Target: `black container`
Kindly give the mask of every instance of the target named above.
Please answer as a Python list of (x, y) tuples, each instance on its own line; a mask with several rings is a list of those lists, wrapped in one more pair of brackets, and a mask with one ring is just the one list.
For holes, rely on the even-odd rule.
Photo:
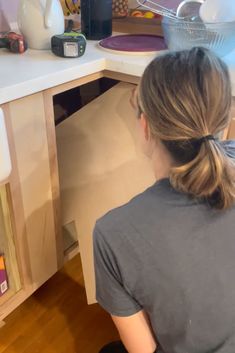
[(83, 34), (85, 34), (86, 38), (92, 40), (99, 40), (108, 37), (112, 34), (112, 0), (81, 0), (81, 30)]

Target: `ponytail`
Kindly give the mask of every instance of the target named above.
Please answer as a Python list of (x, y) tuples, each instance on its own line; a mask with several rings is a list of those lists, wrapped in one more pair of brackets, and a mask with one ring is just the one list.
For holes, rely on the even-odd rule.
[(140, 83), (138, 100), (141, 110), (146, 116), (152, 137), (161, 141), (176, 162), (170, 173), (170, 181), (174, 188), (199, 199), (205, 199), (213, 207), (219, 209), (226, 209), (232, 206), (235, 200), (235, 161), (228, 155), (223, 143), (213, 137), (222, 132), (229, 124), (231, 103), (231, 85), (227, 67), (220, 59), (207, 49), (201, 48), (194, 48), (190, 50), (169, 53), (155, 58), (146, 69)]
[(233, 205), (235, 198), (235, 165), (233, 160), (227, 156), (226, 152), (219, 141), (211, 140), (202, 143), (196, 157), (189, 162), (178, 167), (172, 168), (170, 175), (170, 180), (173, 187), (194, 197), (207, 200), (211, 207), (222, 209), (227, 209)]

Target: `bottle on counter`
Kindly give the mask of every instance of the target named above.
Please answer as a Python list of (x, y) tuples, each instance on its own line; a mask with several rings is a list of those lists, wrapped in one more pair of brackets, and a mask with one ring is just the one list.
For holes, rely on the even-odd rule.
[(92, 40), (99, 40), (108, 37), (112, 34), (112, 0), (81, 0), (81, 29), (83, 34), (85, 34), (86, 38)]

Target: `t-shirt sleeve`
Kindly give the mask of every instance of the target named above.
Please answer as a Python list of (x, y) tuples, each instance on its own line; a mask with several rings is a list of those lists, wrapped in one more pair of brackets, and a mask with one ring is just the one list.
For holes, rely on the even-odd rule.
[(96, 282), (96, 299), (101, 306), (112, 315), (119, 316), (129, 316), (134, 314), (141, 310), (142, 308), (130, 294), (125, 286), (122, 282), (120, 271), (117, 260), (115, 255), (100, 229), (96, 226), (93, 233), (94, 262)]
[(221, 142), (225, 150), (227, 155), (231, 158), (235, 160), (235, 140), (226, 140)]

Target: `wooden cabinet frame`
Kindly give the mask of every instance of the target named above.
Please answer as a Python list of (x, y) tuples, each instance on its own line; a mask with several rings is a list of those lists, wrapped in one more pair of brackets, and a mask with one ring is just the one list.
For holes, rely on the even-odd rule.
[(31, 292), (31, 286), (32, 278), (29, 270), (30, 266), (29, 261), (28, 252), (25, 246), (25, 235), (24, 215), (23, 208), (21, 191), (19, 183), (19, 178), (13, 133), (12, 128), (9, 109), (9, 104), (4, 104), (2, 107), (4, 114), (8, 137), (10, 151), (12, 166), (12, 171), (9, 177), (4, 181), (1, 184), (6, 186), (7, 190), (8, 205), (11, 216), (11, 224), (14, 240), (16, 252), (16, 256), (20, 278), (21, 288), (13, 297), (9, 292), (1, 298), (0, 305), (0, 321), (25, 300), (25, 298), (29, 296)]

